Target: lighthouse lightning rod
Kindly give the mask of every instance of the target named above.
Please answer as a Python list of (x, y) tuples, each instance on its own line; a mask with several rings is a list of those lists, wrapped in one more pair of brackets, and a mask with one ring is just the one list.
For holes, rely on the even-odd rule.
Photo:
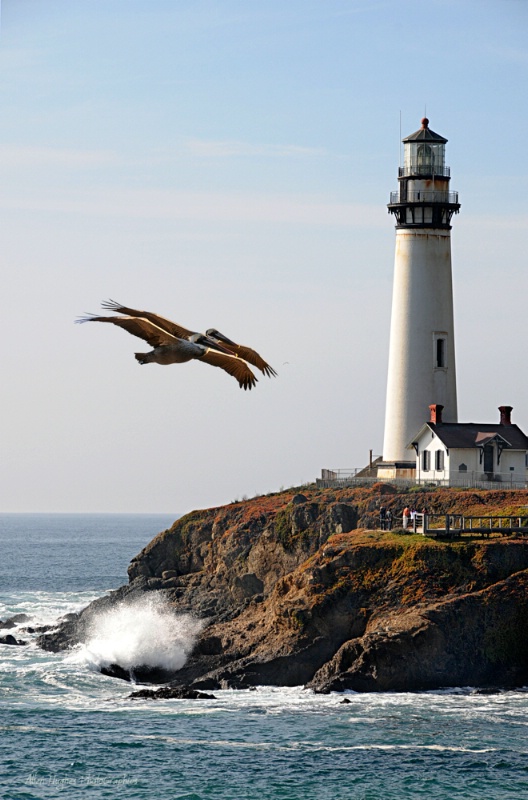
[(401, 168), (402, 164), (402, 116), (401, 111), (400, 109), (399, 116), (399, 165)]

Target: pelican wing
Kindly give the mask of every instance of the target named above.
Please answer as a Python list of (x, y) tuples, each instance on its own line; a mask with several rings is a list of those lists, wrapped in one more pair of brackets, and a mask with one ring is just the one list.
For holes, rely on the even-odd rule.
[(215, 341), (222, 344), (226, 347), (236, 356), (243, 359), (257, 368), (269, 377), (277, 375), (276, 371), (254, 350), (248, 347), (236, 343), (214, 328), (211, 328), (206, 331), (206, 335), (210, 337)]
[(234, 346), (228, 345), (238, 357), (246, 361), (256, 367), (262, 372), (269, 377), (277, 375), (276, 371), (254, 350), (246, 346), (235, 344)]
[(212, 366), (219, 367), (237, 379), (240, 387), (246, 390), (253, 388), (256, 384), (257, 380), (255, 376), (248, 366), (246, 362), (236, 356), (232, 356), (221, 353), (208, 348), (199, 360), (204, 361)]
[(161, 316), (151, 312), (138, 310), (123, 306), (112, 300), (101, 303), (104, 309), (113, 311), (117, 313), (123, 314), (148, 320), (158, 327), (166, 331), (179, 338), (188, 338), (195, 333)]
[(154, 348), (159, 346), (171, 344), (178, 341), (178, 337), (172, 335), (149, 320), (144, 318), (132, 316), (120, 316), (110, 317), (89, 315), (76, 320), (81, 323), (94, 321), (111, 323), (126, 330), (131, 334), (144, 340)]

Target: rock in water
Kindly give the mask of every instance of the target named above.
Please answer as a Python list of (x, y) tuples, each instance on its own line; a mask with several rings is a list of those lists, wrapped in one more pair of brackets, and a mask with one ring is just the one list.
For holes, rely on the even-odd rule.
[(144, 689), (134, 692), (129, 695), (130, 698), (139, 699), (195, 699), (202, 700), (217, 699), (214, 695), (203, 692), (187, 687), (165, 687), (155, 690)]
[(9, 634), (8, 635), (0, 637), (0, 644), (4, 644), (14, 646), (23, 646), (27, 644), (27, 642), (22, 640), (17, 640), (13, 635)]
[(116, 678), (130, 682), (144, 684), (159, 684), (168, 683), (176, 677), (177, 672), (166, 670), (160, 667), (154, 667), (146, 665), (142, 665), (128, 669), (124, 668), (118, 664), (111, 664), (107, 667), (101, 667), (100, 672), (106, 676)]
[(30, 617), (26, 614), (22, 613), (12, 615), (12, 616), (3, 621), (0, 620), (0, 629), (9, 629), (17, 626), (22, 622), (29, 621)]

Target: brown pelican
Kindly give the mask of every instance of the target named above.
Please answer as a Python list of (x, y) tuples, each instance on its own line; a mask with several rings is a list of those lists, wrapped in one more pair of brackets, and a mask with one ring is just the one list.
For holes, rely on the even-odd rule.
[[(270, 377), (278, 373), (253, 349), (236, 343), (226, 337), (215, 329), (211, 328), (206, 331), (206, 335), (209, 339), (209, 346), (217, 346), (223, 352), (228, 352), (256, 367), (264, 374)], [(149, 320), (159, 327), (180, 338), (189, 339), (200, 334), (189, 330), (163, 317), (151, 312), (132, 309), (121, 305), (114, 301), (110, 300), (102, 303), (102, 307), (115, 312)]]
[(190, 334), (189, 338), (181, 338), (160, 327), (149, 319), (139, 316), (107, 316), (87, 315), (76, 321), (80, 323), (95, 321), (114, 324), (143, 339), (154, 348), (151, 352), (134, 354), (140, 364), (155, 363), (166, 365), (176, 363), (183, 363), (195, 359), (223, 369), (237, 379), (240, 387), (246, 390), (256, 385), (257, 380), (245, 361), (234, 356), (229, 351), (202, 334)]

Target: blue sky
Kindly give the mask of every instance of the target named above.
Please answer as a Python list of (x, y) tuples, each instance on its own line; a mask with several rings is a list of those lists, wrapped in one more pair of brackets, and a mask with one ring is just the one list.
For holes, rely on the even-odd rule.
[[(313, 480), (323, 467), (359, 467), (382, 448), (395, 226), (385, 206), (396, 185), (401, 135), (415, 131), (426, 108), (432, 129), (448, 137), (447, 160), (463, 207), (452, 232), (460, 421), (496, 421), (498, 404), (512, 404), (514, 420), (528, 430), (527, 378), (524, 355), (527, 231), (526, 87), (528, 83), (527, 4), (524, 0), (403, 0), (399, 3), (353, 0), (236, 2), (232, 0), (3, 0), (0, 42), (0, 184), (3, 350), (1, 507), (13, 511), (186, 511)], [(280, 372), (276, 380), (261, 379), (253, 393), (241, 392), (231, 377), (201, 364), (138, 367), (133, 356), (138, 340), (108, 326), (73, 326), (73, 319), (108, 298), (158, 312), (198, 331), (213, 326), (256, 349)]]

